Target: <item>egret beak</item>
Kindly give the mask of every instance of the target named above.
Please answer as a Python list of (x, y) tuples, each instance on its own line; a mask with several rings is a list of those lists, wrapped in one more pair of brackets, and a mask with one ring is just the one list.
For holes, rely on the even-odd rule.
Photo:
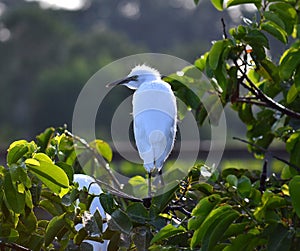
[(106, 87), (113, 87), (119, 85), (125, 84), (131, 81), (137, 81), (138, 77), (137, 75), (133, 75), (135, 76), (126, 77), (128, 78), (118, 80), (113, 82), (106, 85)]

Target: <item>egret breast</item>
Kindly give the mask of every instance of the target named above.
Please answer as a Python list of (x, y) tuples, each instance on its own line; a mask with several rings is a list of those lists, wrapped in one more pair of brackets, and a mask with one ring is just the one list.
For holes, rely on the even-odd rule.
[(135, 139), (140, 157), (143, 159), (145, 167), (149, 172), (155, 168), (160, 169), (171, 151), (174, 143), (176, 131), (176, 124), (177, 116), (176, 99), (169, 86), (157, 84), (153, 85), (149, 84), (145, 86), (141, 86), (133, 95), (133, 108), (134, 130)]

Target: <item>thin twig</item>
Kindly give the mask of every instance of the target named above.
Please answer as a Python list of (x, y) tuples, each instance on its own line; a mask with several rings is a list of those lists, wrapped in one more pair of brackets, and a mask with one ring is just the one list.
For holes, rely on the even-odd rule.
[(299, 166), (292, 164), (294, 163), (290, 163), (290, 162), (275, 155), (270, 151), (260, 146), (259, 146), (256, 144), (240, 138), (238, 137), (233, 137), (234, 140), (237, 140), (250, 145), (255, 147), (261, 151), (268, 154), (269, 155), (273, 158), (278, 160), (288, 165), (293, 168), (299, 172), (300, 172), (300, 167), (297, 167)]
[(224, 18), (221, 18), (222, 25), (223, 29), (223, 35), (224, 39), (227, 39), (228, 37), (226, 31), (226, 26)]
[(96, 183), (99, 183), (103, 188), (103, 186), (107, 188), (107, 189), (110, 193), (119, 197), (121, 197), (125, 199), (128, 199), (134, 202), (143, 202), (143, 200), (133, 196), (127, 194), (115, 188), (114, 188), (107, 183), (98, 179), (96, 179)]
[(104, 160), (102, 156), (93, 148), (83, 139), (77, 136), (66, 130), (65, 129), (65, 134), (71, 137), (75, 140), (81, 143), (86, 149), (90, 151), (101, 165), (106, 171), (109, 175), (117, 187), (120, 189), (121, 186), (119, 182), (114, 175), (111, 170), (108, 163)]
[(247, 99), (243, 97), (240, 97), (235, 100), (237, 102), (252, 104), (261, 106), (268, 107), (268, 104), (267, 103), (255, 100)]
[(264, 162), (263, 168), (260, 179), (260, 185), (259, 189), (261, 193), (262, 192), (263, 193), (266, 189), (266, 185), (267, 173), (267, 169), (268, 161), (266, 158)]
[(11, 248), (12, 250), (21, 251), (31, 251), (31, 249), (29, 249), (20, 245), (19, 245), (15, 243), (8, 243), (0, 242), (0, 245), (1, 249), (7, 247), (7, 248)]

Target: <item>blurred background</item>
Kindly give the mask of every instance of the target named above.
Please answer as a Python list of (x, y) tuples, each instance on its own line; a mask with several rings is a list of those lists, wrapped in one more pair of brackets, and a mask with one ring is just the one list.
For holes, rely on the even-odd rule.
[[(0, 0), (0, 145), (3, 153), (11, 142), (18, 139), (31, 139), (46, 128), (50, 126), (61, 126), (66, 124), (71, 128), (73, 109), (78, 95), (81, 89), (90, 77), (103, 66), (125, 56), (145, 52), (165, 53), (182, 58), (192, 63), (200, 56), (210, 48), (213, 40), (221, 39), (223, 30), (221, 18), (224, 18), (228, 29), (232, 26), (242, 22), (243, 17), (254, 17), (251, 6), (240, 8), (232, 8), (228, 11), (219, 12), (214, 8), (209, 0), (202, 0), (197, 7), (192, 0), (73, 0)], [(227, 119), (229, 132), (228, 137), (244, 135), (245, 129), (236, 119), (236, 114), (227, 111)], [(106, 121), (97, 121), (99, 136), (105, 140), (109, 141), (110, 123), (109, 114)], [(115, 105), (107, 106), (107, 113), (111, 114), (110, 109), (114, 109), (131, 92), (126, 87), (115, 94)], [(245, 150), (247, 145), (242, 145)]]

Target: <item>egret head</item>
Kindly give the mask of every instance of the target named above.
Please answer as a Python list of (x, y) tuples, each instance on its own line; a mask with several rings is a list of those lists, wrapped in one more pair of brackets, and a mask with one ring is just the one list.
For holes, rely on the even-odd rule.
[(107, 87), (109, 87), (117, 85), (124, 85), (131, 89), (138, 89), (140, 85), (144, 83), (145, 82), (150, 82), (159, 79), (161, 79), (161, 76), (159, 72), (155, 69), (150, 67), (143, 64), (144, 65), (138, 65), (134, 67), (126, 78), (116, 81), (107, 85)]

